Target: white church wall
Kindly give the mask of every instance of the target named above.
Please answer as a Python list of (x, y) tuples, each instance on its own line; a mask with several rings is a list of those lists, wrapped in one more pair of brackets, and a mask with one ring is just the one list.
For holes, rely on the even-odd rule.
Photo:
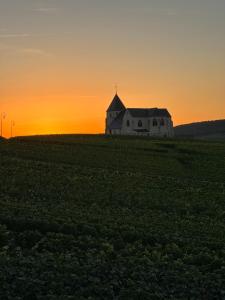
[[(171, 128), (171, 122), (169, 118), (135, 118), (131, 116), (131, 114), (127, 111), (125, 114), (123, 121), (121, 134), (131, 134), (156, 136), (160, 136), (162, 137), (167, 136), (171, 136), (172, 135)], [(139, 133), (135, 130), (142, 130), (140, 129), (146, 130), (150, 131), (148, 132)], [(157, 121), (157, 126), (154, 126), (153, 121)], [(164, 123), (164, 125), (160, 125), (162, 119), (163, 119)], [(143, 126), (139, 127), (139, 123), (141, 121), (142, 125)], [(129, 122), (129, 127), (128, 124), (128, 120)]]
[[(133, 119), (129, 112), (130, 111), (126, 111), (123, 119), (122, 130), (122, 134), (133, 134), (134, 126)], [(127, 124), (128, 120), (129, 122), (129, 127)]]

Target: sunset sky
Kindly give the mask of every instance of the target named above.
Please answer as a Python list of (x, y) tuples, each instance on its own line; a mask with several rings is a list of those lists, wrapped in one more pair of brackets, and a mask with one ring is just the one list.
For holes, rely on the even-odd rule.
[(12, 119), (16, 123), (14, 134), (19, 135), (54, 133), (100, 133), (104, 131), (105, 111), (115, 92), (114, 83), (118, 84), (119, 94), (127, 107), (166, 107), (172, 115), (175, 125), (189, 122), (213, 119), (225, 119), (225, 0), (21, 0), (0, 0), (0, 112), (6, 112), (7, 116), (4, 122), (4, 136), (10, 136), (10, 123)]

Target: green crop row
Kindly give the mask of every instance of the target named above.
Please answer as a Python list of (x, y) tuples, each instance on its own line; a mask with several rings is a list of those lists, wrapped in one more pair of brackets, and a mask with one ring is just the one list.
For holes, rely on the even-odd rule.
[(69, 135), (20, 138), (0, 142), (0, 299), (225, 299), (225, 143), (218, 143), (182, 140), (151, 140), (144, 138), (139, 138)]

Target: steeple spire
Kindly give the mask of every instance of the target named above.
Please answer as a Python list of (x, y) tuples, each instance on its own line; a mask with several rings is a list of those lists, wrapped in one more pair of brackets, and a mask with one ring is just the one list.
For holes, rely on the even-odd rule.
[(108, 112), (116, 111), (119, 112), (125, 110), (126, 108), (123, 103), (119, 97), (117, 93), (116, 93), (107, 111)]

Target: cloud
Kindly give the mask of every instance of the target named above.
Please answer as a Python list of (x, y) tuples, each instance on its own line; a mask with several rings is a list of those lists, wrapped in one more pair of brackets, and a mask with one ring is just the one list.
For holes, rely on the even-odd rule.
[(51, 7), (38, 7), (40, 8), (36, 8), (30, 9), (34, 12), (47, 14), (51, 14), (56, 12), (57, 10), (57, 8)]
[(53, 54), (50, 53), (38, 48), (20, 48), (13, 46), (8, 45), (6, 44), (0, 43), (0, 51), (8, 55), (15, 55), (32, 56), (50, 57), (53, 57)]
[(25, 38), (33, 36), (30, 34), (24, 33), (20, 33), (18, 34), (0, 34), (0, 39), (16, 38)]
[(51, 35), (47, 34), (39, 34), (23, 33), (7, 33), (1, 34), (0, 32), (0, 39), (4, 39), (19, 38), (25, 38), (40, 37), (48, 37)]
[(18, 49), (17, 52), (17, 53), (21, 53), (22, 54), (34, 56), (34, 55), (41, 56), (49, 57), (53, 55), (41, 49), (33, 48), (20, 48), (22, 49)]

